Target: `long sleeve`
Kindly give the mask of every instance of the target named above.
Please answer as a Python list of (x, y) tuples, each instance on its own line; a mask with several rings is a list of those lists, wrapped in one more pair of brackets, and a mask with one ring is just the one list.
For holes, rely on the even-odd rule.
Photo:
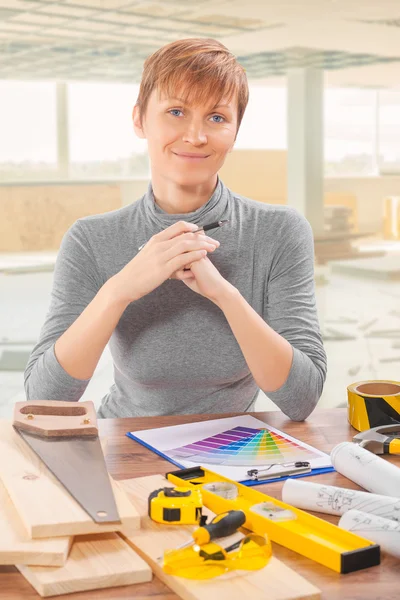
[(294, 208), (286, 212), (287, 217), (281, 227), (276, 233), (279, 243), (272, 259), (272, 265), (266, 285), (264, 318), (269, 325), (289, 342), (293, 348), (293, 358), (291, 368), (286, 382), (277, 390), (265, 393), (287, 416), (296, 421), (304, 420), (314, 409), (322, 393), (327, 371), (327, 362), (319, 325), (315, 297), (314, 270), (314, 251), (312, 230), (308, 221)]
[(81, 380), (71, 377), (60, 365), (55, 355), (54, 346), (57, 340), (79, 316), (96, 295), (102, 284), (95, 258), (79, 219), (71, 226), (62, 239), (55, 266), (53, 282), (49, 307), (40, 334), (38, 341), (33, 349), (24, 372), (24, 386), (27, 400), (55, 400), (78, 401), (84, 392), (90, 380)]

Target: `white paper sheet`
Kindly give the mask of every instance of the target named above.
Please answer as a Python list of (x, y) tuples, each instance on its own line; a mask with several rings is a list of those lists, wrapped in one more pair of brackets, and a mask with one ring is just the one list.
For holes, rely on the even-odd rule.
[[(268, 429), (276, 440), (280, 435), (286, 439), (282, 441), (282, 452), (277, 450), (273, 458), (268, 461), (276, 463), (276, 467), (272, 467), (269, 472), (282, 471), (282, 465), (298, 460), (307, 460), (313, 469), (327, 467), (331, 467), (331, 461), (329, 455), (314, 448), (249, 415), (242, 416), (225, 418), (136, 432), (130, 432), (135, 436), (159, 452), (168, 456), (181, 465), (186, 468), (201, 466), (236, 481), (242, 481), (250, 479), (246, 471), (252, 468), (261, 469), (268, 466), (268, 462), (261, 463), (260, 453), (257, 459), (252, 457), (247, 464), (235, 464), (231, 463), (237, 459), (227, 455), (222, 457), (210, 452), (210, 461), (205, 460), (206, 453), (201, 454), (197, 445), (198, 441), (205, 442), (204, 448), (208, 448), (214, 444), (217, 451), (226, 437), (229, 442), (229, 436), (224, 433), (238, 427), (259, 430)], [(260, 447), (254, 439), (247, 444), (250, 452), (251, 444), (255, 445), (260, 451)], [(191, 449), (182, 448), (191, 444), (195, 445), (192, 456), (190, 456)], [(218, 436), (219, 441), (206, 441), (212, 436)]]
[(332, 449), (331, 454), (331, 459), (333, 465), (337, 471), (362, 487), (371, 492), (394, 497), (400, 497), (400, 469), (382, 458), (352, 442), (343, 442)]
[(282, 499), (284, 502), (305, 510), (310, 510), (327, 514), (342, 515), (350, 510), (355, 509), (396, 521), (400, 523), (400, 498), (394, 498), (387, 496), (374, 494), (357, 490), (349, 489), (310, 482), (306, 482), (299, 479), (289, 479), (285, 481), (282, 490)]
[(346, 530), (350, 531), (360, 536), (370, 540), (380, 545), (382, 550), (399, 558), (400, 558), (400, 523), (374, 515), (369, 514), (358, 510), (350, 510), (343, 515), (340, 520), (338, 526)]

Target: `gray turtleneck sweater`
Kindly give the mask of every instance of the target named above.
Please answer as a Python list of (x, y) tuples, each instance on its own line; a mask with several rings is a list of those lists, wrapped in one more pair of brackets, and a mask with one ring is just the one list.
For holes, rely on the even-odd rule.
[[(138, 247), (156, 233), (180, 220), (202, 225), (222, 219), (230, 220), (224, 227), (208, 232), (222, 244), (209, 258), (225, 279), (235, 286), (254, 309), (271, 327), (290, 342), (293, 348), (293, 359), (288, 378), (280, 389), (265, 394), (291, 419), (303, 421), (313, 410), (321, 394), (326, 375), (326, 356), (321, 338), (315, 301), (313, 236), (309, 222), (292, 207), (265, 204), (235, 194), (218, 179), (217, 187), (209, 201), (193, 213), (168, 214), (155, 203), (151, 182), (146, 195), (128, 206), (106, 213), (78, 219), (64, 235), (57, 258), (49, 307), (38, 341), (31, 354), (24, 375), (27, 400), (45, 399), (79, 401), (90, 380), (73, 379), (58, 363), (54, 350), (55, 342), (85, 309), (105, 282), (123, 268), (138, 253)], [(109, 340), (114, 366), (114, 383), (103, 397), (98, 417), (117, 417), (204, 413), (243, 412), (252, 410), (259, 390), (223, 312), (212, 302), (191, 290), (181, 281), (172, 279), (165, 282), (151, 293), (128, 305)]]

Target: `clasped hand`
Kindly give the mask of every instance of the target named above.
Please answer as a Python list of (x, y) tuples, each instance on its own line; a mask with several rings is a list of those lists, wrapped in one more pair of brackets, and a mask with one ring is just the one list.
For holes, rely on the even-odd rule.
[(179, 221), (157, 234), (153, 235), (135, 257), (113, 277), (113, 289), (119, 301), (130, 303), (148, 294), (158, 287), (168, 279), (177, 279), (182, 281), (192, 290), (216, 303), (223, 292), (232, 286), (219, 272), (207, 256), (207, 252), (213, 252), (219, 247), (220, 243), (201, 232), (195, 235), (196, 225), (183, 221)]

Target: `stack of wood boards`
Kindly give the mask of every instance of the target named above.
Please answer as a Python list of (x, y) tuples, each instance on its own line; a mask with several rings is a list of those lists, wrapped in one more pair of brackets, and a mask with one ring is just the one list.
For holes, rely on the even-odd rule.
[(140, 517), (121, 486), (111, 479), (121, 523), (109, 524), (98, 524), (94, 522), (58, 481), (14, 429), (10, 421), (0, 419), (0, 565), (15, 565), (41, 596), (48, 596), (150, 581), (152, 577), (151, 569), (123, 539), (115, 532), (122, 527), (132, 533), (140, 527)]
[(352, 220), (353, 211), (350, 207), (338, 205), (324, 205), (324, 232), (332, 232), (351, 233), (354, 229), (354, 224)]
[(357, 225), (354, 221), (354, 210), (351, 206), (333, 204), (324, 206), (324, 220), (323, 231), (319, 233), (315, 232), (314, 239), (316, 264), (323, 265), (333, 260), (348, 259), (360, 257), (381, 256), (385, 252), (374, 250), (364, 250), (360, 253), (360, 249), (355, 243), (358, 238), (369, 237), (376, 234), (376, 232), (357, 233)]
[(400, 254), (389, 254), (382, 257), (376, 258), (366, 258), (353, 260), (339, 261), (333, 261), (330, 266), (333, 272), (343, 274), (377, 279), (382, 280), (387, 280), (400, 281)]
[(373, 250), (361, 249), (355, 242), (360, 238), (367, 238), (373, 236), (375, 232), (356, 233), (350, 232), (342, 232), (335, 231), (314, 235), (314, 243), (315, 257), (317, 264), (323, 265), (330, 261), (334, 260), (383, 256), (386, 252), (383, 250)]

